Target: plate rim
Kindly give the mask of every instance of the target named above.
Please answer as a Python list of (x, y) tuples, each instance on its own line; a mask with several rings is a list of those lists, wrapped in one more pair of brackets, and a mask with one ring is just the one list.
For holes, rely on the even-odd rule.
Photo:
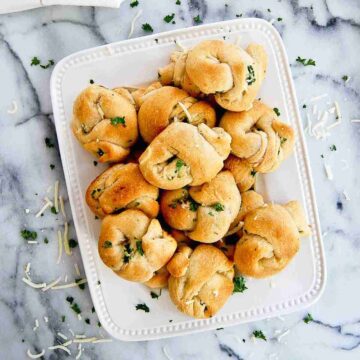
[[(79, 242), (80, 253), (82, 258), (92, 300), (100, 321), (106, 331), (115, 338), (126, 341), (132, 341), (151, 340), (182, 335), (250, 322), (270, 317), (283, 315), (303, 309), (315, 303), (323, 293), (327, 277), (325, 257), (320, 224), (308, 154), (299, 112), (297, 98), (286, 51), (279, 33), (270, 23), (262, 19), (253, 18), (230, 20), (159, 33), (139, 38), (124, 40), (83, 50), (69, 55), (58, 62), (52, 73), (50, 83), (50, 90), (56, 130), (63, 169), (75, 228)], [(295, 149), (295, 159), (302, 186), (302, 190), (310, 223), (313, 231), (312, 242), (312, 252), (314, 263), (314, 280), (310, 289), (302, 295), (282, 303), (270, 306), (264, 306), (228, 314), (220, 314), (210, 319), (191, 319), (178, 323), (156, 326), (152, 328), (128, 329), (119, 327), (112, 319), (106, 307), (97, 272), (95, 260), (90, 245), (90, 231), (84, 208), (84, 201), (80, 195), (80, 185), (77, 178), (73, 173), (74, 159), (70, 157), (73, 150), (70, 140), (68, 143), (69, 147), (65, 147), (66, 137), (66, 120), (61, 88), (62, 80), (67, 70), (72, 66), (104, 57), (112, 56), (134, 50), (151, 48), (159, 44), (188, 39), (197, 36), (227, 34), (233, 30), (258, 30), (263, 32), (269, 39), (276, 52), (282, 91), (289, 114), (289, 120), (296, 130), (297, 138)], [(80, 233), (80, 221), (86, 222), (87, 234)]]

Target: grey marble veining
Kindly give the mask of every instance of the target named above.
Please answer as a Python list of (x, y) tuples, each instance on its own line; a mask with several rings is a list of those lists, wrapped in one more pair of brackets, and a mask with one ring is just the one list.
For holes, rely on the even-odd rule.
[[(343, 116), (342, 124), (332, 129), (330, 137), (320, 141), (306, 136), (324, 237), (328, 272), (328, 284), (321, 300), (309, 309), (315, 321), (305, 325), (302, 319), (308, 311), (276, 319), (188, 336), (150, 342), (128, 343), (117, 341), (105, 344), (85, 345), (81, 359), (168, 359), (178, 360), (199, 359), (279, 359), (284, 360), (323, 359), (360, 359), (360, 226), (359, 197), (360, 123), (352, 123), (350, 119), (360, 119), (360, 4), (358, 0), (283, 0), (181, 1), (181, 5), (175, 5), (175, 0), (160, 1), (141, 0), (138, 7), (130, 8), (129, 1), (125, 0), (120, 9), (53, 7), (0, 16), (0, 229), (1, 239), (0, 262), (1, 266), (0, 281), (0, 359), (25, 359), (27, 348), (34, 353), (65, 341), (58, 336), (58, 331), (70, 337), (69, 328), (76, 332), (98, 337), (107, 336), (97, 324), (88, 289), (82, 290), (78, 288), (43, 292), (27, 287), (22, 281), (26, 264), (31, 261), (31, 278), (36, 282), (54, 280), (60, 273), (71, 281), (77, 278), (73, 264), (77, 263), (83, 276), (81, 259), (76, 247), (71, 258), (64, 257), (61, 265), (56, 266), (57, 248), (56, 231), (63, 222), (63, 218), (48, 211), (38, 220), (34, 215), (41, 207), (48, 188), (58, 179), (68, 217), (70, 213), (58, 149), (45, 147), (44, 138), (48, 137), (56, 142), (49, 91), (51, 69), (41, 69), (30, 65), (32, 56), (36, 56), (46, 63), (48, 59), (58, 60), (75, 51), (127, 38), (131, 21), (139, 9), (144, 10), (135, 28), (133, 37), (145, 35), (140, 25), (148, 21), (157, 32), (194, 25), (194, 17), (199, 15), (204, 23), (241, 17), (258, 17), (273, 21), (286, 45), (305, 127), (306, 113), (311, 111), (309, 98), (327, 93), (330, 101), (338, 100)], [(37, 231), (39, 244), (31, 245), (21, 238), (19, 231), (25, 227)], [(71, 295), (82, 309), (82, 320), (78, 320), (65, 299)], [(249, 337), (254, 329), (261, 329), (269, 340), (252, 342)], [(69, 356), (61, 350), (46, 352), (45, 359), (65, 359)], [(316, 66), (303, 66), (294, 60), (298, 57), (316, 59)], [(331, 182), (324, 173), (324, 162), (332, 167), (334, 178)], [(174, 12), (176, 24), (165, 24), (163, 17)], [(18, 112), (9, 115), (13, 99), (18, 104)], [(77, 238), (70, 218), (70, 237)], [(284, 331), (291, 330), (278, 341), (278, 330)], [(77, 347), (71, 344), (72, 359), (78, 352)], [(39, 322), (39, 328), (33, 332), (36, 318)], [(337, 151), (329, 151), (332, 144), (336, 145)], [(341, 80), (344, 75), (350, 76), (348, 81)], [(344, 190), (351, 200), (345, 200)], [(43, 243), (46, 236), (50, 243)]]

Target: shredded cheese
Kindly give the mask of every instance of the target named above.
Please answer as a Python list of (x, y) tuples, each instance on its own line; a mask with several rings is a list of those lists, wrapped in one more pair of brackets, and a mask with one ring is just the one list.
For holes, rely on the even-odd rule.
[(64, 206), (63, 197), (61, 196), (59, 196), (60, 208), (62, 214), (64, 218), (65, 220), (66, 218), (65, 208)]
[(178, 103), (180, 107), (181, 107), (188, 119), (189, 123), (193, 122), (192, 121), (192, 119), (191, 115), (188, 110), (183, 103), (179, 101)]
[(44, 348), (41, 352), (41, 353), (36, 354), (32, 354), (29, 348), (27, 351), (27, 356), (32, 359), (37, 359), (43, 356), (44, 356), (45, 352)]
[(77, 316), (79, 321), (83, 320), (82, 319), (81, 314), (78, 314)]
[(324, 167), (326, 175), (329, 180), (333, 180), (333, 175), (332, 170), (330, 166), (331, 165), (325, 164), (324, 163)]
[(31, 263), (27, 263), (26, 267), (25, 268), (25, 273), (29, 273), (31, 267)]
[(91, 338), (75, 339), (72, 341), (75, 343), (87, 343), (92, 342), (98, 339), (95, 337), (91, 337)]
[(57, 335), (65, 340), (68, 340), (68, 337), (67, 337), (63, 334), (60, 332), (58, 332)]
[(50, 283), (46, 286), (43, 289), (42, 287), (42, 291), (44, 291), (44, 292), (48, 290), (54, 286), (61, 281), (61, 276), (57, 278), (57, 279)]
[(24, 278), (22, 278), (22, 281), (26, 283), (28, 285), (34, 288), (42, 288), (46, 286), (46, 283), (33, 283), (30, 279)]
[(44, 319), (45, 323), (48, 323), (48, 317), (46, 316), (44, 316)]
[(324, 94), (317, 96), (314, 97), (309, 100), (309, 102), (315, 102), (320, 100), (328, 96), (327, 92), (326, 94), (325, 92)]
[(78, 267), (77, 263), (74, 263), (74, 267), (77, 275), (80, 276), (80, 271)]
[(59, 264), (61, 260), (62, 254), (62, 239), (61, 232), (59, 229), (57, 233), (58, 239), (58, 257), (56, 263)]
[(78, 351), (78, 353), (75, 358), (76, 360), (80, 359), (81, 355), (82, 355), (82, 351), (81, 344), (78, 345), (80, 345)]
[(35, 217), (37, 218), (41, 216), (46, 210), (48, 208), (54, 205), (53, 204), (51, 201), (47, 201), (43, 207), (37, 212), (39, 213), (36, 213)]
[(30, 240), (26, 242), (29, 244), (38, 244), (38, 241), (34, 240)]
[(277, 341), (280, 342), (282, 338), (290, 333), (290, 330), (288, 329), (285, 331), (277, 337)]
[(58, 179), (55, 183), (54, 188), (54, 206), (57, 214), (59, 211), (58, 197), (59, 189), (59, 183)]
[(67, 284), (54, 286), (50, 289), (52, 290), (64, 289), (68, 288), (75, 287), (82, 284), (86, 283), (88, 281), (85, 279), (84, 279), (80, 280), (80, 281)]
[(15, 100), (13, 100), (11, 104), (12, 104), (12, 107), (11, 108), (7, 110), (7, 113), (12, 115), (13, 114), (17, 113), (18, 109), (18, 108), (17, 104)]
[(140, 9), (136, 14), (133, 19), (130, 25), (130, 30), (128, 36), (129, 39), (132, 35), (134, 31), (135, 25), (135, 24), (137, 20), (141, 15), (142, 13), (142, 9)]
[(64, 227), (64, 232), (63, 236), (64, 246), (65, 253), (69, 256), (72, 254), (71, 250), (69, 246), (68, 237), (68, 224), (69, 223), (65, 222)]
[(162, 350), (164, 354), (168, 360), (172, 360), (172, 359), (168, 353), (168, 352), (165, 346), (161, 348), (163, 349)]
[(335, 101), (334, 105), (335, 103), (336, 117), (337, 119), (341, 119), (342, 117), (340, 109), (340, 107), (337, 101)]
[(60, 349), (66, 352), (70, 355), (71, 355), (71, 354), (70, 350), (63, 345), (56, 345), (54, 346), (48, 347), (49, 350), (53, 350)]
[(114, 340), (110, 339), (98, 339), (91, 342), (94, 343), (104, 343), (111, 342)]

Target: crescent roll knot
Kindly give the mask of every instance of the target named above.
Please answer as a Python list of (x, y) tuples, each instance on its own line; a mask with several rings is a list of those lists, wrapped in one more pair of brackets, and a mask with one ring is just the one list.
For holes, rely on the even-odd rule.
[(86, 192), (86, 200), (89, 207), (98, 217), (102, 218), (107, 215), (119, 212), (121, 210), (134, 208), (142, 211), (151, 218), (157, 217), (159, 210), (159, 206), (157, 199), (159, 192), (158, 188), (146, 182), (140, 171), (138, 164), (132, 163), (126, 164), (118, 164), (111, 167), (106, 170), (95, 179), (89, 186)]
[[(272, 172), (277, 169), (281, 162), (287, 158), (293, 150), (295, 139), (294, 130), (288, 125), (280, 121), (273, 110), (259, 101), (255, 101), (252, 109), (244, 112), (226, 112), (221, 119), (220, 126), (228, 132), (232, 138), (231, 149), (232, 154), (244, 161), (236, 164), (234, 160), (229, 160), (227, 168), (236, 170), (238, 165), (244, 172), (245, 180), (241, 181), (239, 186), (243, 191), (248, 189), (248, 187), (251, 183), (249, 176), (254, 176), (256, 172), (265, 173)], [(244, 171), (247, 166), (249, 172)]]
[(234, 111), (242, 111), (250, 109), (262, 83), (265, 76), (268, 60), (265, 50), (261, 45), (255, 44), (250, 44), (245, 50), (238, 46), (219, 40), (208, 40), (203, 41), (187, 52), (174, 52), (170, 59), (170, 64), (159, 70), (159, 80), (163, 85), (173, 84), (182, 88), (192, 95), (197, 97), (200, 94), (211, 95), (215, 95), (216, 102), (223, 108)]
[(203, 123), (196, 127), (189, 124), (178, 122), (171, 124), (156, 137), (149, 145), (139, 159), (140, 169), (145, 179), (150, 183), (162, 189), (172, 190), (181, 188), (187, 185), (197, 186), (212, 180), (223, 167), (223, 162), (230, 152), (230, 146), (231, 138), (222, 128), (215, 128), (211, 129)]
[(158, 220), (149, 218), (142, 212), (138, 210), (127, 210), (117, 215), (108, 215), (103, 219), (98, 246), (99, 253), (102, 261), (118, 275), (123, 278), (131, 281), (140, 282), (147, 282), (156, 275), (156, 271), (160, 269), (168, 262), (175, 252), (177, 245), (176, 241), (168, 234), (163, 230)]
[(283, 206), (274, 204), (265, 205), (252, 211), (245, 216), (242, 236), (236, 245), (234, 257), (235, 263), (241, 274), (257, 278), (261, 278), (273, 275), (285, 268), (299, 250), (299, 237), (309, 235), (310, 233), (301, 205), (298, 202), (294, 201)]
[(146, 143), (150, 143), (154, 138), (170, 124), (174, 122), (186, 122), (195, 126), (204, 123), (211, 128), (215, 126), (216, 118), (215, 111), (210, 104), (204, 101), (199, 101), (190, 95), (185, 91), (171, 86), (157, 87), (152, 85), (150, 90), (145, 90), (144, 94), (136, 100), (140, 107), (138, 114), (139, 132)]
[(114, 162), (123, 160), (130, 152), (129, 148), (136, 143), (138, 135), (136, 110), (134, 105), (126, 94), (125, 89), (123, 93), (111, 90), (98, 85), (91, 85), (81, 92), (76, 99), (73, 107), (72, 130), (78, 140), (84, 148), (98, 158), (99, 162)]
[(239, 213), (241, 198), (232, 174), (228, 171), (224, 171), (219, 173), (216, 177), (209, 182), (199, 186), (169, 191), (163, 191), (161, 199), (161, 211), (165, 221), (174, 229), (185, 231), (187, 236), (193, 240), (205, 243), (213, 243), (225, 236), (231, 224)]
[(193, 250), (187, 246), (180, 247), (167, 266), (170, 275), (168, 285), (171, 299), (180, 311), (190, 316), (197, 318), (207, 318), (213, 316), (222, 307), (233, 292), (233, 280), (234, 274), (233, 263), (222, 252), (222, 251), (211, 245), (199, 245)]

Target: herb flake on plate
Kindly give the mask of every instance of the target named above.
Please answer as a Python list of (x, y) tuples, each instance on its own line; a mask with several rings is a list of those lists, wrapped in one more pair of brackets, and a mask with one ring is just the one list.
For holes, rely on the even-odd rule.
[(141, 304), (138, 304), (135, 306), (136, 310), (142, 310), (147, 313), (151, 312), (150, 311), (149, 307), (144, 303), (139, 303)]
[(234, 288), (233, 293), (239, 292), (241, 293), (248, 289), (246, 286), (246, 282), (244, 277), (242, 276), (237, 276), (233, 278)]

